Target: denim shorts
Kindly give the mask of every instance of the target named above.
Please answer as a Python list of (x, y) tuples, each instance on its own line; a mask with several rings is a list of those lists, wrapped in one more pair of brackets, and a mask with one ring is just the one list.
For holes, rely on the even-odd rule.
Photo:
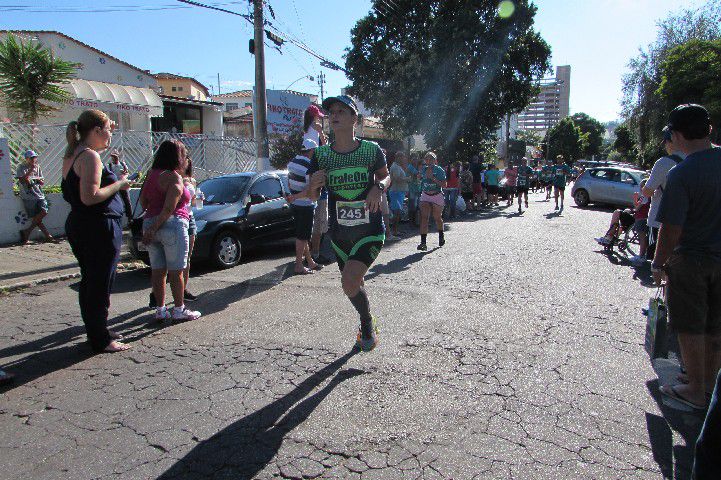
[[(157, 230), (153, 242), (147, 246), (151, 267), (153, 269), (175, 271), (185, 270), (187, 263), (187, 258), (189, 249), (188, 220), (183, 218), (172, 216)], [(154, 222), (154, 218), (146, 218), (143, 222), (143, 230), (145, 231)]]
[(390, 203), (390, 210), (398, 212), (403, 210), (403, 206), (405, 198), (406, 192), (402, 191), (389, 191)]

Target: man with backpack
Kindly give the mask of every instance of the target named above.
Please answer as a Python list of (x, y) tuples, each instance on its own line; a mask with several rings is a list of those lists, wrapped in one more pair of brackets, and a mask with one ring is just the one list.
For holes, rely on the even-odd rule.
[(653, 260), (658, 232), (661, 225), (656, 219), (657, 212), (663, 196), (663, 191), (666, 185), (668, 173), (673, 167), (683, 160), (683, 155), (673, 143), (671, 132), (667, 126), (662, 130), (663, 138), (662, 143), (668, 155), (659, 158), (652, 167), (650, 176), (645, 185), (641, 190), (642, 195), (652, 199), (647, 221), (649, 229), (649, 243), (646, 256), (649, 260)]

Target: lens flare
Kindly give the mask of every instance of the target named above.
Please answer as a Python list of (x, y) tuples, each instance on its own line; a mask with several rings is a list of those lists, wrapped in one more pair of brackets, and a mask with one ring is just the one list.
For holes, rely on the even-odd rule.
[(515, 3), (511, 0), (504, 0), (499, 3), (498, 8), (498, 15), (502, 18), (506, 19), (511, 17), (515, 10)]

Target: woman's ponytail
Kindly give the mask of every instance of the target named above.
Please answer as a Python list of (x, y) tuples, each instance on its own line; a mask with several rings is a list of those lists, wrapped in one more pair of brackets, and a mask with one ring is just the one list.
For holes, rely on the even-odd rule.
[(67, 158), (71, 157), (79, 144), (80, 140), (78, 130), (78, 121), (71, 121), (68, 125), (66, 129), (66, 134), (67, 146), (64, 157)]
[(65, 158), (71, 157), (79, 145), (95, 127), (103, 128), (109, 120), (108, 116), (104, 112), (97, 110), (86, 110), (82, 112), (77, 121), (71, 121), (66, 128), (66, 139), (68, 145), (65, 154)]

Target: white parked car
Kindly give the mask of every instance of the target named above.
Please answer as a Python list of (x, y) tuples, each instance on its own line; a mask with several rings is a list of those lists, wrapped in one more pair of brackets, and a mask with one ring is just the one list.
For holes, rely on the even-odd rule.
[(620, 167), (609, 166), (588, 169), (576, 180), (572, 188), (571, 193), (577, 206), (584, 207), (591, 203), (602, 203), (627, 207), (633, 207), (633, 194), (640, 190), (639, 186), (642, 179), (648, 176), (644, 171)]

